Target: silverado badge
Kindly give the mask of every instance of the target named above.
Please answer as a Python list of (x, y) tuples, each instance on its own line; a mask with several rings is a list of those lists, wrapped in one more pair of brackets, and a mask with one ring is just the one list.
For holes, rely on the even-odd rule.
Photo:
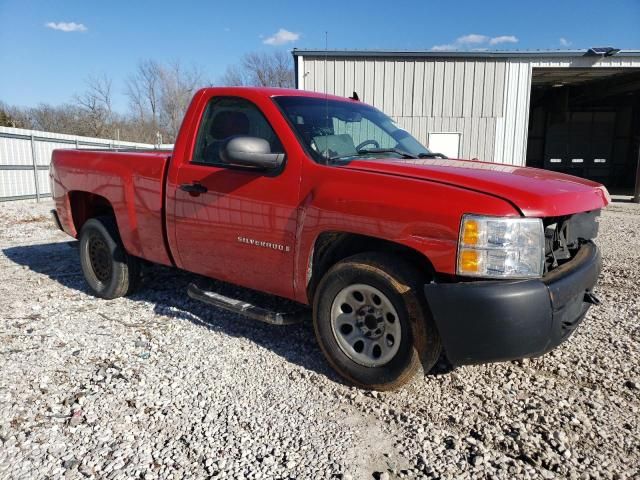
[(286, 252), (290, 252), (290, 247), (288, 246), (276, 243), (258, 240), (241, 236), (237, 236), (237, 241), (244, 244), (267, 248), (279, 251)]

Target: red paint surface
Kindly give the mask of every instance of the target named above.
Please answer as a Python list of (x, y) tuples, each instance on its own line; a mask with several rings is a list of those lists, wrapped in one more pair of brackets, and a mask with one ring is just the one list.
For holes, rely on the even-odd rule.
[(163, 218), (162, 213), (162, 195), (163, 169), (171, 152), (107, 152), (83, 150), (55, 150), (53, 153), (51, 175), (52, 194), (63, 228), (68, 234), (77, 237), (69, 201), (69, 193), (74, 192), (89, 192), (100, 196), (108, 200), (114, 210), (121, 237), (128, 252), (151, 261), (167, 265), (171, 263), (162, 241)]
[(559, 216), (601, 208), (608, 203), (608, 195), (605, 188), (596, 182), (565, 174), (534, 168), (484, 162), (449, 159), (435, 159), (401, 160), (388, 159), (379, 161), (355, 161), (350, 163), (349, 168), (398, 175), (459, 186), (492, 194), (510, 201), (515, 204), (525, 217)]
[[(77, 236), (70, 209), (69, 193), (76, 191), (90, 192), (102, 196), (112, 205), (125, 247), (132, 254), (161, 264), (172, 264), (162, 235), (165, 222), (169, 249), (177, 267), (306, 303), (307, 270), (315, 241), (324, 232), (350, 232), (389, 240), (412, 248), (426, 256), (438, 272), (455, 274), (456, 245), (461, 216), (466, 213), (506, 216), (550, 217), (603, 208), (610, 201), (603, 186), (583, 179), (542, 170), (489, 163), (439, 159), (354, 161), (345, 166), (327, 166), (318, 164), (308, 157), (271, 97), (278, 95), (305, 95), (324, 98), (322, 94), (291, 90), (244, 88), (209, 88), (197, 92), (187, 112), (171, 158), (168, 152), (141, 153), (58, 150), (53, 155), (52, 190), (61, 221), (68, 234)], [(272, 125), (286, 150), (286, 165), (280, 174), (271, 176), (258, 173), (190, 163), (200, 118), (209, 100), (217, 95), (243, 97), (255, 103)], [(201, 182), (209, 191), (196, 197), (178, 189), (179, 184)], [(282, 250), (238, 242), (238, 236), (282, 246)], [(166, 184), (166, 199), (161, 195)], [(352, 100), (329, 97), (348, 102)]]

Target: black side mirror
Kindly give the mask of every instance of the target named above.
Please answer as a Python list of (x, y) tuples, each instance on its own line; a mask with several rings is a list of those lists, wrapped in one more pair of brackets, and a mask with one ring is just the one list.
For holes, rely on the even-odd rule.
[(270, 169), (275, 169), (281, 166), (284, 160), (285, 153), (272, 153), (269, 142), (261, 138), (246, 136), (236, 136), (227, 141), (220, 153), (221, 161), (234, 165), (252, 167), (265, 170)]

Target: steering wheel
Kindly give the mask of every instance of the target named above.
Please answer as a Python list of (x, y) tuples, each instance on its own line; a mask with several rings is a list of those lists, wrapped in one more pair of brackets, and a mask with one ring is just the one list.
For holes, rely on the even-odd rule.
[(366, 140), (361, 143), (356, 147), (356, 151), (358, 151), (362, 150), (365, 146), (372, 145), (376, 148), (380, 149), (380, 144), (375, 140), (370, 139), (372, 140)]

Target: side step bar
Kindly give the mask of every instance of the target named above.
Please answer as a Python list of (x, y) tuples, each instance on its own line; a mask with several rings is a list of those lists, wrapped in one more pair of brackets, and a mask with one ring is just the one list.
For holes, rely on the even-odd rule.
[(249, 318), (274, 325), (288, 325), (301, 322), (305, 316), (306, 310), (302, 310), (290, 313), (282, 313), (269, 310), (260, 307), (246, 302), (228, 297), (215, 292), (204, 290), (191, 283), (187, 290), (188, 296), (194, 299), (225, 310), (240, 314)]

